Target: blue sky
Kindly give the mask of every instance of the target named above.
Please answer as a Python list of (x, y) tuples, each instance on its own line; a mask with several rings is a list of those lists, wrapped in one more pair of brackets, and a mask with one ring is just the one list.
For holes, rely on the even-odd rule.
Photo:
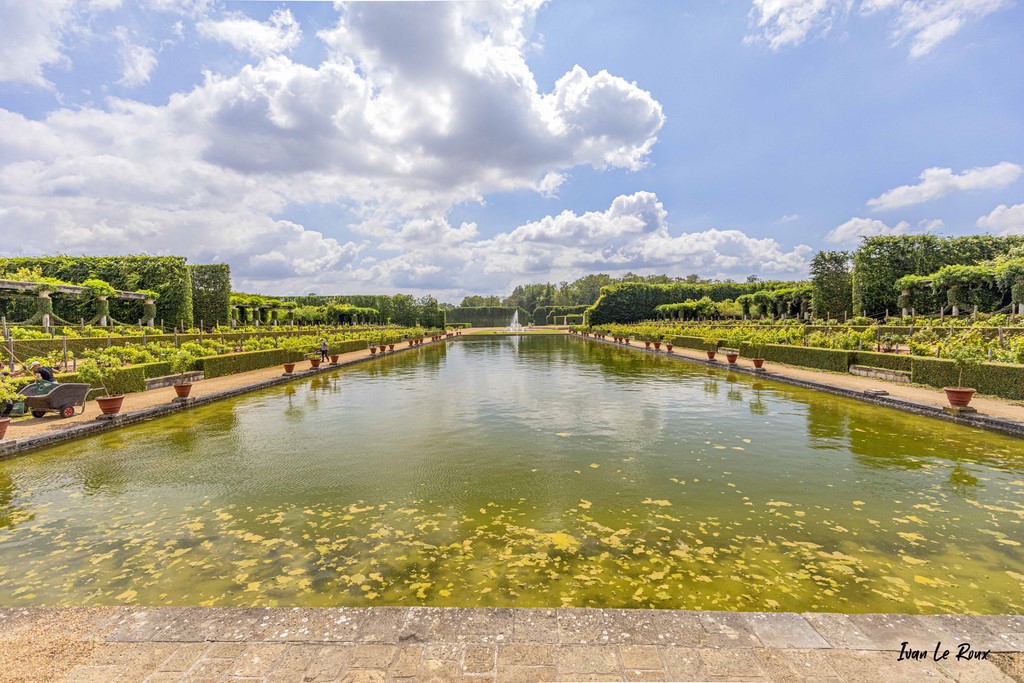
[(232, 2), (214, 0), (0, 0), (0, 226), (6, 254), (180, 253), (193, 262), (228, 262), (239, 289), (269, 293), (429, 293), (454, 302), (467, 293), (507, 293), (518, 283), (573, 279), (589, 272), (697, 274), (736, 279), (804, 277), (815, 250), (855, 247), (862, 235), (932, 232), (945, 235), (1024, 233), (1024, 15), (1016, 0), (768, 0), (698, 1), (522, 0), (463, 2)]

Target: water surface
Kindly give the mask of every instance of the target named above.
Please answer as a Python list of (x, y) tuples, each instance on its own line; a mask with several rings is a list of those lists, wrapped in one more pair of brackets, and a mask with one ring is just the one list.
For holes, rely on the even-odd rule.
[(0, 606), (89, 604), (319, 606), (337, 605), (580, 606), (859, 612), (1020, 612), (1024, 607), (1024, 446), (1017, 440), (809, 391), (578, 339), (533, 336), (466, 340), (404, 353), (0, 463)]

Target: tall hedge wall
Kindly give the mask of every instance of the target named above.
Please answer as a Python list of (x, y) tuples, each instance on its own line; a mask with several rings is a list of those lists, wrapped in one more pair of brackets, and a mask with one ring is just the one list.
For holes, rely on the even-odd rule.
[(658, 284), (628, 282), (602, 287), (598, 301), (587, 310), (588, 324), (595, 325), (614, 323), (626, 323), (657, 318), (655, 308), (659, 305), (700, 299), (706, 296), (715, 301), (733, 300), (740, 295), (753, 293), (760, 290), (771, 290), (792, 285), (796, 283), (772, 282), (695, 284), (687, 283)]
[(231, 291), (230, 268), (227, 264), (200, 264), (189, 266), (192, 284), (193, 312), (194, 323), (198, 325), (201, 321), (208, 329), (218, 324), (228, 324), (230, 319), (229, 302)]
[[(853, 301), (855, 313), (871, 316), (883, 315), (887, 309), (894, 314), (898, 311), (899, 294), (893, 285), (899, 278), (911, 274), (925, 276), (934, 273), (945, 265), (974, 264), (1005, 253), (1012, 247), (1024, 245), (1024, 236), (997, 237), (989, 235), (944, 238), (932, 235), (881, 236), (866, 238), (853, 255)], [(917, 311), (922, 314), (936, 312), (945, 301), (939, 302), (932, 296), (929, 301), (932, 311)]]
[(383, 321), (387, 323), (410, 327), (417, 326), (444, 328), (445, 324), (445, 311), (441, 310), (436, 300), (429, 296), (417, 299), (411, 295), (397, 294), (392, 296), (384, 295), (321, 295), (299, 296), (282, 296), (274, 297), (284, 301), (292, 301), (301, 306), (326, 306), (330, 304), (348, 304), (358, 307), (378, 310)]
[(556, 323), (554, 319), (564, 316), (582, 315), (589, 307), (588, 305), (577, 305), (575, 306), (539, 306), (534, 309), (532, 316), (533, 323), (537, 325), (551, 325)]
[[(39, 268), (44, 276), (53, 277), (67, 282), (78, 283), (94, 278), (106, 281), (117, 289), (127, 291), (152, 290), (158, 293), (156, 320), (158, 324), (162, 318), (169, 327), (181, 323), (190, 326), (193, 320), (192, 290), (190, 273), (184, 257), (165, 256), (159, 257), (130, 255), (126, 256), (92, 257), (57, 256), (53, 257), (20, 257), (0, 259), (0, 270), (14, 271), (23, 268)], [(91, 319), (94, 315), (92, 303), (79, 298), (53, 294), (54, 312), (63, 319), (77, 322), (80, 318)], [(142, 316), (142, 301), (124, 301), (111, 299), (109, 311), (115, 320), (127, 323), (136, 323)]]
[(446, 312), (446, 317), (448, 321), (456, 323), (468, 323), (474, 327), (507, 327), (510, 323), (517, 309), (519, 313), (519, 324), (525, 325), (531, 322), (531, 315), (525, 310), (520, 308), (504, 307), (457, 307)]

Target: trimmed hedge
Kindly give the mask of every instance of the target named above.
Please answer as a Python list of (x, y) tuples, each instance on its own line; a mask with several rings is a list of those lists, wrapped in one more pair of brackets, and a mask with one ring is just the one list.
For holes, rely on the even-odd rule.
[(674, 338), (670, 341), (674, 346), (702, 351), (708, 350), (708, 346), (706, 343), (704, 338), (685, 336), (679, 336)]
[(218, 324), (227, 324), (230, 319), (229, 302), (231, 292), (230, 269), (227, 264), (200, 264), (189, 266), (192, 286), (193, 312), (194, 324), (199, 325), (201, 321), (208, 329)]
[(278, 365), (288, 362), (298, 362), (305, 357), (303, 353), (282, 349), (265, 350), (204, 357), (198, 360), (196, 367), (204, 372), (204, 378), (208, 379), (225, 376)]
[(368, 348), (368, 342), (365, 340), (349, 340), (329, 345), (329, 354), (342, 354), (360, 350), (364, 350)]
[(455, 323), (469, 323), (474, 327), (507, 327), (510, 323), (515, 312), (519, 310), (519, 324), (524, 325), (530, 323), (531, 319), (530, 315), (525, 309), (508, 307), (458, 307), (446, 311), (446, 320)]
[(909, 355), (900, 355), (889, 353), (884, 353), (864, 351), (855, 352), (853, 364), (906, 372), (911, 372), (911, 369), (913, 357)]
[[(766, 360), (793, 365), (843, 373), (848, 372), (850, 365), (855, 364), (856, 352), (852, 351), (785, 345), (768, 344), (763, 346), (761, 356)], [(740, 345), (740, 354), (745, 357), (754, 357), (754, 346), (745, 342)]]
[[(110, 395), (116, 395), (145, 391), (145, 380), (149, 378), (163, 376), (170, 373), (170, 364), (166, 362), (159, 362), (112, 369), (111, 376), (106, 383), (106, 388)], [(59, 383), (80, 383), (78, 373), (73, 372), (60, 374), (55, 377)], [(103, 388), (97, 384), (87, 397), (91, 399), (103, 394)]]
[[(963, 386), (976, 389), (980, 393), (1013, 400), (1024, 399), (1024, 366), (1001, 363), (983, 363), (980, 367), (964, 369)], [(951, 386), (957, 386), (959, 371), (952, 360), (914, 356), (912, 366), (912, 382), (940, 388)]]
[[(63, 350), (63, 339), (59, 337), (53, 339), (36, 339), (14, 340), (15, 355), (22, 360), (36, 356), (44, 356), (53, 351)], [(300, 332), (281, 330), (269, 330), (258, 333), (210, 333), (203, 335), (202, 339), (213, 339), (228, 342), (238, 342), (259, 337), (291, 337), (311, 334), (307, 332)], [(107, 337), (83, 337), (81, 338), (67, 338), (68, 351), (78, 356), (83, 351), (89, 349), (98, 349), (107, 347)], [(142, 336), (110, 336), (111, 346), (122, 346), (126, 344), (143, 344)], [(173, 334), (153, 334), (145, 336), (145, 342), (173, 342), (175, 338)], [(199, 334), (179, 334), (177, 337), (179, 344), (188, 341), (200, 341)]]
[[(168, 326), (184, 325), (191, 326), (193, 318), (192, 285), (190, 272), (184, 257), (168, 256), (139, 256), (127, 255), (101, 257), (69, 256), (0, 258), (0, 270), (14, 271), (18, 269), (39, 267), (43, 275), (69, 282), (82, 282), (88, 279), (102, 279), (119, 290), (132, 291), (147, 289), (155, 291), (160, 295), (156, 302), (158, 323), (162, 318)], [(56, 314), (67, 320), (92, 319), (92, 302), (85, 298), (58, 296), (54, 302)], [(113, 319), (134, 322), (142, 315), (142, 302), (134, 300), (124, 301), (110, 300), (110, 308)]]
[[(264, 350), (205, 357), (198, 359), (196, 368), (202, 370), (206, 379), (225, 376), (279, 365), (289, 362), (298, 362), (305, 359), (306, 355), (300, 352), (283, 349)], [(341, 342), (330, 347), (329, 353), (338, 354), (365, 349), (369, 346), (365, 340), (352, 340)]]
[(602, 287), (600, 296), (595, 304), (587, 310), (587, 324), (594, 325), (613, 323), (627, 323), (656, 318), (655, 308), (660, 305), (701, 299), (705, 296), (716, 302), (735, 299), (739, 296), (761, 290), (770, 290), (795, 286), (792, 282), (767, 281), (752, 283), (721, 283), (703, 284), (689, 283), (651, 284), (639, 282), (626, 282)]

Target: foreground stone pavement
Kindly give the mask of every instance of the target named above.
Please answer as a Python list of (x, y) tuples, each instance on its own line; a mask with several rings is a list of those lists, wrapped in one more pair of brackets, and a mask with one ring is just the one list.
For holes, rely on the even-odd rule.
[[(1024, 681), (1024, 616), (938, 616), (701, 612), (608, 609), (294, 608), (111, 607), (107, 608), (0, 608), (0, 681), (65, 681), (69, 683), (273, 682), (496, 681), (826, 681), (830, 682), (929, 681)], [(928, 653), (923, 660), (899, 660), (902, 642)], [(955, 659), (962, 642), (978, 653), (990, 651), (984, 659)]]

